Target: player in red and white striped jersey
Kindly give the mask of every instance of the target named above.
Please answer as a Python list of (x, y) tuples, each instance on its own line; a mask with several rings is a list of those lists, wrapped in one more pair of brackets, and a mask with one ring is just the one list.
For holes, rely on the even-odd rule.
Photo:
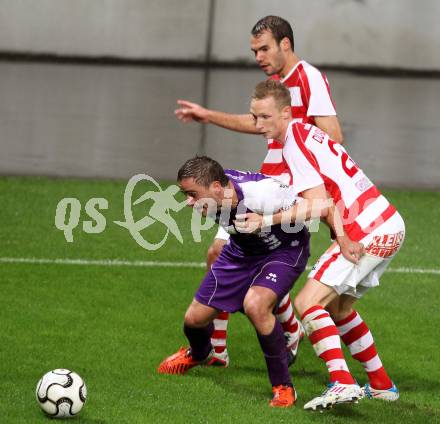
[[(302, 60), (299, 60), (284, 78), (278, 74), (271, 77), (272, 79), (280, 81), (288, 88), (291, 95), (291, 108), (294, 122), (308, 123), (315, 125), (320, 121), (321, 127), (324, 131), (329, 129), (325, 123), (329, 122), (334, 123), (335, 127), (334, 132), (338, 141), (342, 142), (335, 109), (331, 99), (329, 86), (326, 77), (313, 66)], [(282, 155), (283, 143), (273, 139), (267, 139), (268, 151), (261, 168), (262, 173), (273, 176), (281, 177), (288, 183), (289, 177), (286, 171)], [(258, 41), (264, 45), (266, 41), (260, 40)]]
[[(331, 97), (327, 78), (320, 71), (297, 56), (294, 52), (294, 40), (292, 28), (288, 22), (278, 16), (266, 16), (257, 22), (251, 31), (251, 48), (255, 55), (256, 61), (264, 73), (273, 79), (279, 80), (289, 88), (292, 100), (291, 105), (294, 121), (314, 124), (331, 135), (332, 139), (342, 143), (343, 139), (342, 132)], [(235, 131), (254, 134), (259, 133), (250, 114), (236, 115), (208, 109), (194, 103), (179, 99), (180, 108), (175, 112), (178, 119), (184, 122), (195, 121), (214, 124)], [(277, 316), (284, 328), (287, 346), (291, 352), (291, 358), (294, 359), (302, 330), (295, 316), (290, 297), (286, 296), (281, 302)], [(261, 167), (261, 172), (267, 175), (275, 176), (287, 183), (291, 180), (282, 157), (282, 144), (275, 140), (268, 140), (268, 152)], [(215, 328), (212, 340), (216, 353), (213, 363), (227, 365), (229, 361), (226, 345), (228, 314), (223, 312), (214, 323)], [(229, 238), (228, 234), (220, 227), (213, 243), (208, 250), (207, 265), (208, 269), (216, 259)]]
[[(314, 67), (303, 60), (298, 60), (291, 70), (283, 77), (279, 74), (274, 75), (270, 78), (282, 82), (289, 90), (291, 97), (291, 109), (294, 122), (307, 123), (315, 125), (332, 134), (338, 142), (342, 143), (342, 135), (330, 93), (328, 81), (326, 77)], [(286, 170), (282, 155), (283, 143), (273, 139), (267, 139), (268, 151), (261, 168), (262, 173), (273, 176), (282, 177), (287, 184), (291, 181)], [(267, 41), (260, 39), (269, 35), (265, 34), (258, 39), (259, 44), (254, 47), (257, 54), (261, 49), (261, 45), (266, 45)]]
[[(363, 392), (357, 384), (349, 371), (342, 352), (340, 338), (346, 343), (353, 357), (363, 364), (369, 379), (364, 391), (371, 396), (389, 401), (398, 400), (398, 391), (386, 372), (377, 353), (372, 335), (365, 323), (353, 308), (353, 304), (370, 288), (378, 285), (380, 277), (402, 245), (405, 233), (405, 225), (400, 215), (351, 158), (343, 147), (330, 139), (328, 135), (313, 125), (293, 122), (291, 118), (289, 93), (283, 85), (274, 81), (266, 81), (257, 85), (251, 105), (251, 110), (257, 126), (266, 137), (283, 139), (283, 156), (291, 174), (293, 186), (299, 194), (311, 188), (324, 186), (328, 195), (336, 206), (322, 209), (321, 216), (329, 219), (329, 214), (342, 221), (337, 240), (321, 257), (313, 268), (305, 285), (295, 298), (295, 308), (301, 315), (303, 324), (317, 355), (326, 362), (330, 376), (330, 387), (321, 395), (306, 404), (305, 409), (325, 408), (334, 404), (355, 401), (363, 396)], [(236, 224), (237, 228), (246, 231), (284, 222), (296, 221), (297, 217), (295, 210), (268, 217), (249, 214), (245, 222)], [(350, 252), (344, 252), (344, 244), (347, 237), (364, 245), (366, 254), (358, 261), (351, 261)], [(306, 201), (303, 206), (312, 207)]]

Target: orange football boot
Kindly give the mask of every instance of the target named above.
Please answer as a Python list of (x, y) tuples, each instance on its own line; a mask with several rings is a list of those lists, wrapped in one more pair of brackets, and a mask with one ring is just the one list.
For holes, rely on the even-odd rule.
[[(202, 361), (197, 361), (193, 359), (191, 353), (191, 349), (182, 347), (174, 354), (168, 357), (162, 361), (158, 368), (158, 372), (162, 374), (184, 374), (190, 369), (200, 364), (205, 363), (206, 360)], [(207, 359), (210, 358), (210, 354)]]
[(290, 386), (281, 385), (272, 387), (273, 397), (269, 404), (272, 407), (282, 407), (280, 408), (291, 407), (295, 403), (296, 399), (296, 392), (294, 388)]

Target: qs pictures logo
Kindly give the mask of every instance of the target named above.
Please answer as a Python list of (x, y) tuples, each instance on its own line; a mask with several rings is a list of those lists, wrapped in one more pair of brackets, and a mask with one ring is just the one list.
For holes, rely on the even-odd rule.
[[(187, 201), (176, 201), (175, 196), (179, 190), (178, 186), (172, 185), (163, 190), (155, 179), (145, 174), (134, 175), (128, 182), (124, 194), (124, 221), (112, 221), (117, 225), (128, 230), (133, 239), (143, 248), (149, 250), (157, 250), (165, 243), (170, 233), (182, 244), (183, 238), (176, 222), (169, 212), (178, 212), (186, 206)], [(77, 198), (69, 197), (61, 200), (57, 205), (55, 217), (55, 227), (64, 232), (65, 240), (70, 243), (74, 242), (73, 230), (79, 226), (82, 206)], [(86, 203), (84, 208), (86, 213), (91, 220), (82, 221), (82, 228), (85, 233), (92, 234), (100, 234), (106, 229), (107, 221), (104, 215), (100, 211), (109, 209), (109, 201), (104, 198), (91, 198)], [(152, 242), (146, 239), (140, 232), (153, 225), (160, 225), (165, 226), (164, 236), (157, 242)], [(133, 207), (141, 204), (149, 199), (152, 204), (147, 215), (136, 221), (134, 217)], [(133, 201), (134, 191), (138, 183), (146, 181), (153, 184), (154, 190), (147, 191), (141, 196)]]

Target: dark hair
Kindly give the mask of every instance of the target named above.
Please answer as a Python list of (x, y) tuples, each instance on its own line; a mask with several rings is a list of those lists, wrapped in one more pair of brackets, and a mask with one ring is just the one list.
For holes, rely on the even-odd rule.
[(282, 39), (286, 37), (289, 39), (291, 46), (292, 51), (294, 51), (294, 38), (292, 29), (291, 25), (287, 21), (282, 18), (277, 16), (269, 15), (259, 20), (254, 26), (251, 31), (251, 34), (254, 36), (260, 35), (264, 31), (270, 31), (275, 39), (278, 45), (279, 45)]
[(289, 89), (282, 83), (276, 80), (271, 79), (267, 79), (257, 84), (252, 95), (252, 99), (261, 100), (271, 96), (273, 97), (277, 105), (281, 109), (291, 105), (291, 97)]
[(207, 188), (213, 181), (219, 181), (223, 187), (228, 185), (229, 180), (220, 164), (216, 161), (206, 156), (197, 156), (186, 161), (183, 166), (178, 170), (177, 181), (180, 181), (186, 178), (194, 178), (197, 183)]

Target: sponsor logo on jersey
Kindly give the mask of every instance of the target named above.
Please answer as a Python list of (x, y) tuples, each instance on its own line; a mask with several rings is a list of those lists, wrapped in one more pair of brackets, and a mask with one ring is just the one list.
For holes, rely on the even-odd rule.
[(379, 257), (386, 258), (394, 255), (400, 247), (403, 241), (404, 237), (404, 232), (403, 231), (393, 234), (388, 234), (375, 236), (370, 244), (365, 249), (368, 254)]

